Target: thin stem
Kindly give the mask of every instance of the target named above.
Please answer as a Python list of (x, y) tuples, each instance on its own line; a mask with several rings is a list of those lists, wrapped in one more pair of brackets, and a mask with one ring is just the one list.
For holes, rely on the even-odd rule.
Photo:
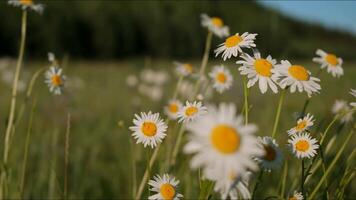
[(64, 195), (64, 199), (68, 199), (68, 173), (69, 155), (69, 140), (70, 134), (71, 120), (71, 116), (72, 115), (68, 114), (67, 121), (67, 129), (65, 137), (65, 149), (64, 156), (65, 154), (64, 161)]
[(244, 105), (245, 121), (246, 126), (248, 123), (248, 115), (249, 111), (248, 100), (248, 94), (249, 96), (247, 85), (247, 79), (245, 76), (243, 79), (244, 96)]
[(304, 188), (304, 177), (305, 179), (304, 174), (304, 169), (305, 171), (304, 163), (304, 159), (302, 159), (301, 164), (302, 165), (301, 168), (301, 190), (303, 197), (305, 197)]
[[(11, 133), (15, 115), (16, 102), (18, 83), (19, 78), (24, 55), (25, 45), (26, 39), (27, 17), (27, 11), (23, 9), (22, 17), (21, 38), (20, 45), (19, 56), (16, 67), (15, 74), (13, 82), (12, 95), (9, 117), (7, 126), (5, 134), (4, 151), (3, 159), (3, 163), (6, 167), (7, 164), (10, 145), (10, 135)], [(4, 190), (6, 186), (6, 171), (3, 171), (1, 174), (0, 196), (2, 199), (6, 198), (4, 193), (5, 191)]]
[(176, 88), (173, 95), (173, 100), (175, 100), (178, 96), (179, 89), (182, 83), (184, 77), (181, 75), (179, 78)]
[(305, 114), (307, 108), (310, 102), (310, 98), (308, 98), (305, 102), (303, 106), (303, 108), (301, 113), (299, 117), (299, 118), (303, 118)]
[(131, 158), (132, 163), (132, 198), (135, 198), (136, 194), (137, 187), (136, 174), (136, 155), (135, 151), (136, 153), (134, 146), (133, 148), (134, 143), (130, 137)]
[(171, 161), (170, 166), (174, 166), (176, 162), (176, 160), (178, 153), (180, 145), (181, 144), (184, 131), (185, 127), (184, 128), (184, 124), (182, 124), (178, 133), (178, 135), (174, 148), (172, 156), (172, 160)]
[(275, 138), (275, 135), (277, 131), (279, 121), (280, 117), (281, 110), (284, 99), (285, 91), (287, 90), (282, 90), (279, 100), (278, 104), (277, 111), (274, 123), (272, 134), (272, 138)]
[(284, 196), (286, 183), (287, 176), (288, 170), (288, 161), (286, 160), (283, 170), (283, 173), (281, 179), (281, 187), (280, 196)]

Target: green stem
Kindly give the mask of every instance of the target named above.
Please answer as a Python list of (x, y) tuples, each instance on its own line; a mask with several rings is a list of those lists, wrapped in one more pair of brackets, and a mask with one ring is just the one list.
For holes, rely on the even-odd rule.
[(310, 98), (308, 98), (305, 102), (303, 106), (303, 108), (300, 116), (299, 117), (299, 118), (303, 118), (305, 114), (307, 108), (310, 102)]
[(69, 156), (69, 140), (70, 134), (71, 120), (71, 116), (72, 115), (68, 114), (67, 121), (67, 128), (65, 138), (64, 158), (64, 194), (63, 192), (64, 199), (68, 199), (68, 174)]
[(179, 78), (178, 82), (173, 95), (173, 100), (175, 100), (178, 96), (179, 89), (183, 80), (184, 76), (183, 78), (182, 74)]
[(274, 123), (272, 134), (272, 138), (276, 138), (275, 137), (277, 130), (280, 117), (281, 110), (284, 99), (285, 91), (287, 90), (282, 90), (279, 100), (278, 104), (277, 111)]
[(243, 81), (244, 101), (244, 105), (245, 125), (249, 124), (248, 123), (248, 116), (249, 110), (248, 106), (249, 108), (248, 103), (248, 94), (249, 96), (248, 92), (247, 83), (247, 78), (245, 77), (244, 76)]
[(302, 167), (301, 172), (301, 190), (303, 197), (305, 197), (304, 188), (304, 177), (305, 179), (304, 174), (304, 169), (305, 171), (304, 163), (304, 159), (302, 159), (301, 164), (302, 164), (301, 169)]
[(177, 140), (176, 141), (173, 152), (172, 156), (172, 160), (171, 161), (170, 166), (174, 166), (176, 162), (176, 160), (178, 153), (180, 145), (181, 144), (184, 131), (185, 127), (184, 124), (182, 124), (179, 131)]
[(281, 187), (281, 191), (280, 196), (284, 196), (286, 183), (287, 176), (288, 170), (288, 161), (286, 160), (284, 167), (282, 179), (281, 181), (282, 181)]
[(255, 186), (253, 190), (252, 197), (251, 199), (254, 199), (256, 194), (257, 189), (261, 181), (263, 173), (263, 171), (260, 171), (259, 175), (256, 182)]

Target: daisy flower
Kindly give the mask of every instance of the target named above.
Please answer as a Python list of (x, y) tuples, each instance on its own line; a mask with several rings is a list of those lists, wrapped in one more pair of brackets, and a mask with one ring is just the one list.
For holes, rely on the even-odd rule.
[[(356, 90), (355, 89), (351, 89), (350, 94), (355, 97), (356, 97)], [(350, 105), (354, 107), (356, 107), (356, 102), (351, 102)]]
[(176, 180), (175, 177), (172, 177), (167, 174), (164, 174), (163, 177), (156, 175), (153, 180), (149, 180), (148, 184), (153, 187), (150, 190), (157, 193), (153, 195), (148, 198), (150, 200), (169, 200), (178, 200), (183, 197), (183, 195), (177, 192), (177, 187), (179, 183), (179, 180)]
[(179, 110), (181, 110), (182, 106), (182, 103), (180, 101), (176, 100), (170, 100), (167, 106), (164, 108), (165, 112), (170, 119), (177, 119)]
[(262, 58), (260, 53), (256, 51), (254, 53), (254, 57), (249, 56), (251, 55), (245, 54), (240, 55), (243, 60), (242, 60), (235, 62), (242, 65), (239, 69), (241, 75), (246, 75), (249, 80), (247, 84), (248, 88), (252, 87), (258, 80), (259, 88), (261, 92), (261, 93), (265, 93), (269, 87), (274, 93), (278, 93), (278, 89), (276, 84), (277, 80), (277, 76), (275, 75), (276, 71), (275, 67), (277, 63), (278, 62), (269, 55), (267, 58)]
[(188, 63), (173, 62), (176, 67), (176, 73), (180, 76), (187, 76), (193, 73), (193, 69), (194, 69), (192, 64)]
[(340, 119), (341, 123), (345, 123), (349, 122), (353, 120), (353, 112), (351, 112), (351, 108), (348, 104), (347, 101), (343, 100), (336, 100), (332, 108), (332, 113), (335, 114), (343, 114), (342, 118)]
[(296, 126), (291, 129), (287, 131), (289, 136), (295, 134), (304, 132), (304, 131), (309, 129), (314, 123), (313, 115), (310, 115), (309, 113), (301, 119), (298, 120)]
[(281, 164), (282, 164), (283, 158), (282, 152), (277, 143), (276, 140), (271, 137), (267, 136), (263, 137), (259, 137), (260, 144), (263, 146), (265, 152), (263, 156), (262, 157), (258, 157), (257, 160), (260, 164), (264, 170), (269, 171), (280, 168)]
[(201, 17), (201, 22), (202, 26), (208, 28), (209, 32), (210, 31), (217, 36), (221, 38), (223, 37), (227, 37), (229, 34), (229, 30), (228, 26), (225, 26), (223, 21), (221, 18), (217, 17), (210, 17), (206, 14), (202, 14)]
[(256, 47), (254, 41), (257, 34), (251, 34), (247, 32), (246, 32), (241, 35), (241, 37), (238, 32), (234, 35), (227, 38), (224, 43), (220, 44), (216, 50), (214, 52), (216, 57), (220, 54), (222, 53), (222, 55), (224, 62), (227, 58), (231, 58), (231, 56), (237, 57), (239, 52), (242, 53), (242, 48), (247, 48)]
[(215, 66), (209, 74), (209, 76), (213, 79), (214, 85), (213, 83), (213, 88), (214, 88), (220, 93), (224, 92), (224, 91), (229, 89), (232, 86), (233, 78), (229, 70), (222, 65), (218, 65), (220, 66)]
[(129, 127), (129, 129), (133, 132), (132, 136), (137, 140), (136, 144), (141, 143), (145, 146), (143, 147), (149, 146), (153, 148), (163, 141), (166, 135), (167, 126), (164, 122), (160, 117), (159, 113), (152, 114), (151, 111), (147, 113), (141, 112), (141, 115), (139, 115), (135, 114), (135, 119), (133, 120), (134, 126)]
[(289, 197), (289, 199), (287, 200), (303, 200), (304, 198), (301, 192), (299, 192), (295, 191), (293, 196)]
[(319, 83), (320, 79), (311, 76), (311, 74), (304, 66), (298, 65), (292, 65), (289, 61), (285, 60), (282, 60), (280, 65), (277, 65), (278, 73), (278, 78), (282, 78), (281, 82), (280, 80), (280, 85), (282, 89), (284, 89), (288, 86), (290, 86), (290, 92), (293, 93), (298, 89), (299, 93), (304, 91), (308, 94), (309, 98), (313, 93), (318, 93), (321, 88)]
[(202, 168), (205, 176), (208, 177), (212, 174), (216, 174), (220, 177), (235, 175), (237, 179), (248, 170), (258, 170), (258, 166), (253, 157), (263, 156), (264, 152), (257, 139), (254, 134), (258, 128), (252, 124), (245, 125), (242, 116), (236, 116), (236, 108), (234, 104), (229, 104), (221, 103), (218, 107), (212, 106), (208, 106), (209, 112), (192, 123), (187, 124), (187, 130), (191, 133), (189, 142), (184, 146), (184, 152), (190, 154), (194, 154), (194, 155), (190, 163), (193, 169)]
[(54, 93), (56, 95), (60, 95), (65, 82), (66, 78), (62, 73), (62, 69), (58, 67), (54, 66), (51, 66), (45, 73), (45, 83), (48, 85), (50, 92)]
[(41, 4), (37, 4), (33, 2), (35, 1), (31, 0), (8, 0), (8, 4), (11, 5), (18, 7), (20, 7), (24, 10), (29, 9), (31, 9), (39, 13), (41, 13), (43, 12), (44, 6)]
[(317, 145), (317, 140), (313, 138), (307, 133), (300, 133), (302, 134), (298, 134), (292, 135), (292, 136), (288, 141), (288, 143), (292, 146), (292, 150), (296, 157), (299, 158), (309, 158), (314, 157), (317, 153), (316, 151), (319, 147), (318, 143)]
[(336, 55), (327, 53), (324, 51), (320, 49), (319, 48), (316, 52), (316, 53), (318, 57), (313, 58), (313, 61), (317, 63), (321, 64), (321, 69), (326, 68), (327, 68), (327, 72), (332, 74), (333, 77), (339, 77), (344, 74), (342, 66), (343, 61), (342, 59), (337, 57)]
[(186, 101), (186, 103), (183, 107), (178, 113), (179, 122), (181, 122), (185, 123), (186, 122), (190, 122), (198, 118), (207, 112), (207, 111), (206, 107), (202, 105), (202, 103), (198, 101), (193, 101), (195, 102), (191, 103), (188, 101)]

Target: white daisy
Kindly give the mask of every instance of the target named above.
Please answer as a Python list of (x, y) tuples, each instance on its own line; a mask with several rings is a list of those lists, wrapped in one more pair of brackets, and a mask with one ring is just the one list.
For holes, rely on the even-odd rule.
[(301, 192), (299, 192), (295, 191), (293, 196), (289, 197), (288, 200), (303, 200), (304, 198)]
[(320, 79), (311, 76), (311, 73), (304, 67), (300, 65), (292, 65), (289, 61), (285, 60), (282, 60), (280, 65), (275, 66), (278, 70), (278, 78), (282, 78), (281, 82), (280, 80), (280, 85), (283, 89), (290, 85), (290, 92), (293, 93), (298, 89), (299, 93), (304, 91), (308, 94), (309, 98), (313, 93), (319, 93), (319, 92), (321, 88), (319, 83)]
[(182, 108), (182, 103), (180, 101), (176, 100), (170, 100), (167, 106), (164, 108), (165, 112), (170, 119), (176, 119), (178, 118), (178, 114), (179, 110), (183, 109)]
[(215, 66), (209, 74), (209, 75), (213, 80), (213, 87), (220, 93), (224, 92), (224, 91), (229, 89), (232, 86), (233, 78), (229, 70), (222, 65), (218, 65), (220, 66)]
[(58, 67), (54, 66), (51, 66), (45, 73), (45, 82), (48, 86), (50, 90), (50, 92), (54, 93), (56, 95), (60, 95), (65, 82), (66, 78), (62, 73), (62, 69)]
[(289, 136), (295, 134), (304, 132), (304, 131), (309, 129), (314, 123), (313, 115), (310, 115), (309, 113), (301, 119), (298, 119), (296, 126), (289, 130), (287, 132)]
[(8, 4), (11, 5), (18, 7), (20, 7), (24, 10), (29, 9), (31, 9), (39, 13), (41, 13), (43, 12), (44, 6), (41, 4), (34, 3), (34, 1), (32, 0), (8, 0)]
[(308, 133), (300, 133), (302, 134), (298, 134), (292, 135), (288, 142), (291, 146), (294, 154), (297, 158), (309, 158), (314, 157), (317, 153), (316, 149), (317, 150), (319, 148), (318, 141), (310, 136)]
[(259, 140), (264, 149), (265, 152), (263, 156), (257, 158), (258, 161), (264, 170), (269, 171), (280, 168), (281, 164), (282, 166), (283, 157), (282, 152), (276, 140), (271, 137), (267, 136), (263, 137), (259, 137)]
[(148, 198), (150, 200), (178, 200), (183, 197), (183, 195), (177, 192), (177, 187), (179, 183), (179, 180), (176, 180), (175, 177), (172, 177), (167, 174), (164, 174), (162, 178), (158, 175), (155, 176), (154, 179), (149, 181), (148, 184), (153, 187), (150, 190), (157, 193), (153, 195)]
[(313, 61), (318, 63), (321, 64), (321, 69), (326, 68), (327, 68), (327, 72), (332, 74), (332, 76), (337, 77), (339, 77), (344, 74), (342, 66), (343, 62), (343, 60), (342, 59), (337, 57), (336, 55), (327, 53), (324, 51), (320, 49), (319, 48), (316, 52), (316, 54), (320, 57), (317, 57), (313, 58)]
[(231, 56), (237, 57), (239, 52), (242, 53), (242, 48), (247, 48), (256, 47), (254, 41), (257, 34), (251, 34), (247, 32), (246, 32), (241, 35), (241, 37), (238, 32), (234, 35), (227, 38), (224, 43), (220, 44), (216, 50), (214, 52), (216, 57), (220, 54), (222, 53), (222, 55), (224, 62), (227, 58), (231, 58)]
[(207, 111), (206, 107), (202, 105), (202, 103), (198, 101), (193, 101), (195, 102), (191, 103), (188, 101), (186, 101), (186, 103), (183, 107), (178, 113), (179, 122), (184, 122), (182, 123), (189, 122), (190, 122), (198, 118), (206, 113)]
[(262, 58), (260, 53), (258, 51), (254, 51), (254, 58), (247, 54), (243, 54), (240, 56), (243, 60), (238, 61), (235, 63), (243, 65), (239, 69), (241, 75), (246, 75), (249, 80), (247, 84), (248, 88), (252, 87), (258, 81), (261, 93), (265, 93), (269, 86), (274, 93), (278, 93), (278, 88), (276, 84), (278, 76), (275, 75), (277, 71), (275, 67), (278, 62), (269, 55), (267, 58)]
[(341, 119), (339, 120), (343, 123), (346, 123), (352, 121), (353, 119), (353, 112), (351, 112), (351, 108), (348, 104), (347, 101), (343, 100), (336, 100), (333, 106), (332, 107), (332, 113), (335, 114), (341, 114), (343, 115)]
[(202, 14), (201, 17), (201, 22), (202, 26), (208, 28), (209, 32), (210, 31), (217, 36), (221, 38), (223, 37), (227, 37), (229, 34), (229, 27), (224, 25), (224, 23), (222, 19), (218, 17), (210, 17), (206, 14)]
[(152, 114), (150, 110), (147, 114), (143, 112), (142, 111), (140, 116), (136, 114), (135, 115), (135, 119), (133, 120), (134, 126), (129, 127), (129, 129), (133, 132), (132, 136), (138, 141), (135, 143), (140, 143), (144, 144), (144, 147), (149, 146), (153, 148), (163, 141), (166, 135), (167, 126), (164, 121), (160, 118), (159, 113)]
[[(354, 97), (356, 97), (356, 89), (351, 89), (350, 94)], [(351, 102), (350, 105), (354, 107), (356, 107), (356, 102)]]
[(176, 67), (176, 73), (180, 76), (187, 76), (193, 73), (194, 69), (192, 64), (188, 63), (173, 62)]
[(257, 139), (254, 134), (258, 128), (252, 124), (245, 125), (242, 116), (236, 116), (236, 108), (234, 104), (229, 104), (221, 103), (219, 107), (211, 106), (213, 105), (208, 106), (209, 113), (191, 123), (187, 124), (187, 130), (191, 133), (189, 142), (185, 145), (184, 149), (185, 153), (194, 154), (190, 164), (193, 169), (202, 167), (205, 177), (209, 177), (209, 174), (215, 174), (220, 177), (231, 176), (232, 173), (238, 178), (248, 170), (258, 170), (258, 166), (253, 157), (263, 156), (264, 152)]

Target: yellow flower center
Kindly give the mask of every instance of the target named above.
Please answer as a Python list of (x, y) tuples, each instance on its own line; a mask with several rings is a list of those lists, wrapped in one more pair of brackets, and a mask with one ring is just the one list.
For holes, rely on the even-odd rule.
[(171, 104), (170, 104), (168, 108), (171, 113), (175, 113), (178, 112), (178, 108), (179, 109), (177, 104), (173, 103)]
[(62, 81), (60, 76), (58, 75), (53, 75), (51, 79), (52, 83), (54, 86), (58, 86), (61, 85)]
[(162, 196), (165, 200), (169, 200), (173, 199), (173, 196), (174, 198), (176, 192), (174, 187), (170, 184), (168, 183), (164, 183), (166, 184), (162, 184), (160, 188), (160, 192)]
[(221, 27), (224, 25), (222, 19), (218, 17), (212, 17), (211, 20), (212, 24), (215, 25), (215, 26), (220, 28)]
[(193, 106), (190, 106), (192, 107), (188, 107), (185, 111), (185, 114), (188, 116), (192, 116), (196, 114), (198, 112), (198, 108), (197, 108)]
[(242, 40), (242, 38), (241, 37), (237, 35), (235, 35), (228, 37), (225, 41), (225, 43), (224, 43), (226, 47), (230, 48), (235, 46), (239, 44)]
[(300, 140), (295, 144), (295, 148), (299, 151), (305, 152), (309, 150), (309, 146), (310, 146), (308, 141), (306, 140)]
[(299, 122), (296, 127), (296, 130), (299, 131), (304, 130), (305, 126), (306, 128), (307, 123), (304, 119), (303, 121)]
[(270, 62), (265, 59), (257, 59), (254, 63), (254, 65), (255, 69), (258, 74), (263, 76), (270, 77), (272, 73), (271, 74), (272, 64)]
[(294, 197), (290, 197), (289, 200), (297, 200), (297, 198), (293, 196)]
[(327, 54), (325, 58), (328, 63), (333, 66), (336, 66), (338, 63), (338, 57), (337, 59), (336, 55), (332, 54)]
[(230, 154), (235, 152), (239, 149), (240, 145), (240, 137), (237, 131), (232, 127), (228, 125), (216, 125), (218, 126), (214, 127), (211, 133), (210, 137), (212, 145), (220, 152), (226, 154)]
[(293, 66), (289, 67), (288, 71), (291, 76), (296, 79), (300, 81), (305, 81), (309, 80), (309, 76), (308, 72), (303, 66), (299, 65), (291, 65)]
[(33, 4), (33, 0), (20, 0), (20, 3), (23, 5), (32, 5)]
[(155, 135), (156, 135), (157, 131), (157, 127), (155, 123), (151, 122), (144, 122), (142, 125), (141, 130), (145, 136), (151, 137)]
[(188, 71), (190, 74), (193, 70), (193, 68), (192, 64), (188, 64), (190, 63), (186, 64), (183, 65), (186, 71)]
[(276, 156), (276, 152), (274, 148), (268, 145), (264, 145), (265, 154), (264, 159), (268, 161), (272, 161), (275, 160)]
[(218, 73), (216, 76), (216, 80), (221, 83), (225, 83), (227, 79), (226, 75), (222, 72)]

